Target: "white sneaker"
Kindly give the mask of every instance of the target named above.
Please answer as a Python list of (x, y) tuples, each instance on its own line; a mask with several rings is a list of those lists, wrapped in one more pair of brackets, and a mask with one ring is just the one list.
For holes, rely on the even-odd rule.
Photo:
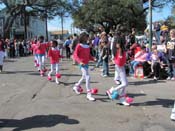
[(118, 86), (119, 85), (122, 83), (118, 80), (115, 80), (115, 82)]
[(107, 77), (107, 75), (105, 75), (101, 74), (102, 77)]
[(154, 80), (158, 81), (156, 80), (158, 80), (157, 77), (154, 76)]
[(125, 97), (123, 97), (119, 99), (120, 103), (125, 106), (129, 106), (130, 104), (126, 102)]
[(56, 84), (59, 84), (59, 81), (56, 81)]
[(90, 101), (95, 101), (95, 98), (92, 97), (91, 93), (88, 93), (87, 95), (87, 99)]
[(172, 77), (171, 80), (174, 81), (175, 79), (175, 77)]
[(79, 95), (80, 93), (78, 90), (78, 86), (74, 86), (73, 89), (74, 92)]
[(175, 122), (175, 109), (172, 109), (171, 117), (170, 115), (171, 120), (174, 120)]
[(109, 89), (108, 91), (107, 89), (106, 94), (106, 96), (107, 94), (109, 98), (112, 99), (112, 94)]
[(167, 80), (171, 80), (171, 77), (168, 77)]

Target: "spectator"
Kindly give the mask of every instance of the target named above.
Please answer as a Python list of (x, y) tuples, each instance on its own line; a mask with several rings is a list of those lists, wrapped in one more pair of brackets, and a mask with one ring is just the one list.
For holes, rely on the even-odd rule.
[(71, 53), (70, 49), (70, 45), (72, 42), (70, 38), (71, 37), (68, 37), (64, 44), (64, 46), (66, 49), (66, 58), (70, 58)]
[(144, 46), (142, 46), (140, 51), (135, 54), (134, 59), (135, 60), (131, 61), (130, 66), (130, 75), (133, 75), (136, 69), (136, 68), (139, 64), (143, 64), (146, 60), (147, 53), (146, 52), (146, 47)]
[(167, 56), (168, 62), (167, 60), (168, 64), (168, 76), (167, 80), (175, 80), (175, 67), (173, 67), (173, 65), (175, 62), (175, 29), (171, 29), (173, 30), (170, 30), (170, 41), (167, 42)]

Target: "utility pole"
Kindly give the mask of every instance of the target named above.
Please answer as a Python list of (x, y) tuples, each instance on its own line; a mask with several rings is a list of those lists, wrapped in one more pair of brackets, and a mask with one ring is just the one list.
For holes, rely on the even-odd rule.
[(153, 37), (152, 28), (152, 0), (149, 0), (149, 47), (151, 51), (152, 43), (152, 35)]
[(45, 21), (46, 31), (45, 29), (46, 33), (46, 41), (48, 41), (48, 25), (47, 21), (48, 21), (47, 9), (45, 9)]
[(24, 15), (24, 42), (26, 42), (27, 36), (27, 21), (26, 16), (25, 5), (23, 5)]
[(62, 41), (63, 39), (64, 32), (62, 31), (64, 31), (63, 22), (63, 13), (61, 11), (61, 28), (62, 32), (61, 39)]

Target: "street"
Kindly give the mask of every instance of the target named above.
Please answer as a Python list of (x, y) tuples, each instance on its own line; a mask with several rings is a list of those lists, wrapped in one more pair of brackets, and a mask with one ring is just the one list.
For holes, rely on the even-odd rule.
[[(129, 84), (127, 88), (127, 94), (134, 98), (134, 102), (128, 107), (118, 104), (118, 100), (109, 100), (105, 93), (106, 90), (115, 85), (113, 78), (113, 68), (110, 69), (111, 76), (106, 78), (100, 77), (100, 69), (96, 69), (90, 72), (91, 78), (91, 87), (99, 89), (99, 93), (93, 96), (97, 99), (94, 103), (86, 99), (86, 94), (76, 95), (72, 90), (73, 85), (80, 79), (81, 73), (78, 66), (72, 65), (72, 61), (67, 59), (62, 59), (60, 72), (62, 76), (60, 80), (60, 84), (58, 85), (54, 82), (47, 81), (47, 77), (41, 77), (38, 72), (33, 63), (33, 56), (28, 57), (26, 57), (11, 59), (7, 59), (4, 65), (4, 72), (0, 74), (0, 131), (78, 131), (150, 131), (175, 131), (175, 122), (170, 120), (171, 110), (173, 106), (175, 98), (175, 81), (160, 80), (156, 82), (151, 79), (147, 79), (139, 80), (141, 79), (128, 78)], [(50, 68), (48, 61), (47, 62), (47, 68)], [(83, 84), (84, 90), (85, 92), (85, 84)]]

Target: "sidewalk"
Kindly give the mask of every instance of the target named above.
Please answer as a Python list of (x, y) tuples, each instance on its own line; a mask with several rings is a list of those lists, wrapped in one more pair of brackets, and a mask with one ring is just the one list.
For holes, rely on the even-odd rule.
[[(99, 90), (98, 94), (93, 96), (98, 99), (94, 102), (88, 101), (85, 94), (77, 96), (72, 90), (73, 84), (80, 79), (81, 73), (78, 66), (74, 66), (70, 60), (64, 59), (61, 65), (61, 72), (62, 76), (60, 85), (57, 85), (53, 82), (47, 81), (47, 77), (40, 77), (33, 65), (33, 57), (26, 57), (25, 58), (15, 59), (5, 63), (4, 69), (6, 73), (0, 74), (0, 131), (20, 131), (24, 130), (31, 131), (111, 131), (115, 130), (136, 131), (175, 131), (175, 123), (169, 119), (175, 96), (174, 94), (175, 90), (175, 81), (160, 81), (156, 82), (152, 80), (148, 79), (141, 80), (128, 78), (129, 84), (127, 88), (128, 95), (134, 98), (134, 102), (130, 107), (126, 107), (119, 105), (117, 100), (113, 101), (109, 100), (105, 93), (106, 89), (116, 85), (113, 81), (113, 76), (105, 78), (99, 76), (101, 72), (97, 69), (90, 71), (91, 77), (91, 88), (97, 87)], [(85, 84), (82, 85), (85, 91)]]

